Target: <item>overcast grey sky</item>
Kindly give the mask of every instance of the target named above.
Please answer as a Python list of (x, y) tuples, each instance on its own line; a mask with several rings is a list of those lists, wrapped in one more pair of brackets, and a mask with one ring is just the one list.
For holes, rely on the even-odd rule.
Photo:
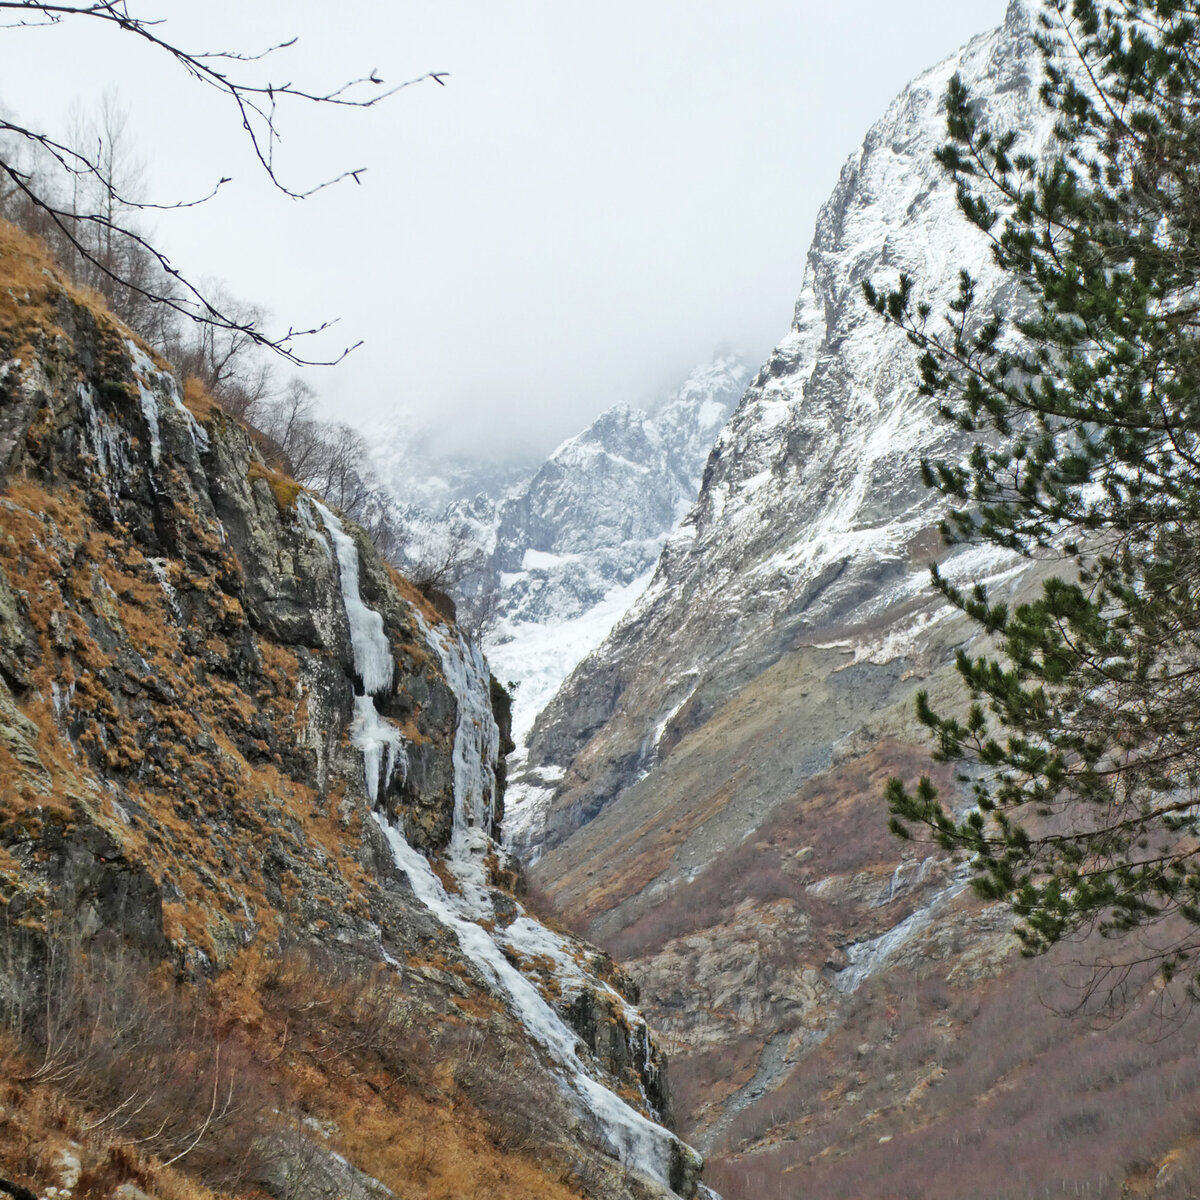
[(167, 18), (162, 32), (189, 49), (254, 48), (297, 34), (300, 43), (262, 70), (271, 78), (328, 86), (375, 68), (391, 83), (434, 70), (451, 72), (445, 88), (423, 83), (366, 112), (284, 109), (279, 167), (290, 184), (303, 187), (346, 168), (367, 166), (361, 187), (348, 182), (301, 203), (270, 192), (239, 136), (236, 114), (188, 81), (178, 67), (116, 32), (72, 27), (0, 31), (0, 100), (18, 115), (59, 129), (72, 100), (93, 104), (106, 87), (117, 87), (158, 199), (202, 191), (224, 173), (235, 181), (204, 208), (157, 219), (158, 238), (186, 271), (222, 278), (239, 297), (261, 302), (287, 323), (342, 318), (327, 351), (362, 337), (367, 344), (338, 368), (308, 374), (330, 414), (363, 424), (385, 417), (431, 425), (454, 446), (496, 458), (520, 449), (544, 454), (614, 401), (642, 402), (662, 393), (720, 345), (761, 359), (788, 326), (817, 210), (868, 127), (910, 78), (1004, 16), (1005, 0), (739, 0), (607, 0), (448, 0), (138, 3), (132, 8)]

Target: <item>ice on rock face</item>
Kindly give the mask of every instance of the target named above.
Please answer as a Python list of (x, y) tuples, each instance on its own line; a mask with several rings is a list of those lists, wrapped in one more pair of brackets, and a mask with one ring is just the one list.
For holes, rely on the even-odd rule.
[(142, 411), (149, 432), (151, 448), (151, 459), (156, 466), (159, 462), (161, 455), (161, 443), (158, 413), (157, 399), (152, 389), (148, 388), (139, 378), (138, 387)]
[[(459, 714), (455, 742), (455, 823), (446, 861), (461, 891), (449, 896), (425, 859), (414, 851), (395, 828), (385, 829), (397, 861), (421, 900), (458, 935), (461, 948), (505, 993), (528, 1031), (565, 1073), (566, 1084), (598, 1122), (600, 1133), (622, 1162), (669, 1186), (671, 1167), (679, 1152), (676, 1137), (639, 1113), (591, 1076), (580, 1056), (577, 1036), (530, 982), (506, 957), (503, 947), (554, 962), (556, 978), (565, 990), (597, 982), (586, 977), (564, 939), (522, 912), (506, 929), (488, 930), (476, 922), (494, 917), (482, 856), (495, 847), (486, 833), (490, 827), (499, 736), (490, 705), (490, 674), (479, 647), (466, 641), (458, 631), (429, 626), (416, 617), (429, 646), (438, 654), (446, 679), (455, 695)], [(631, 1022), (640, 1020), (617, 993), (604, 986)], [(648, 1033), (644, 1050), (649, 1057)]]
[(355, 713), (350, 730), (351, 742), (363, 755), (365, 780), (369, 798), (373, 804), (377, 802), (381, 791), (386, 791), (398, 767), (403, 780), (407, 775), (408, 763), (405, 739), (398, 729), (378, 713), (372, 696), (364, 694), (355, 697)]
[(170, 608), (177, 621), (182, 621), (182, 612), (179, 605), (177, 593), (169, 578), (167, 560), (160, 557), (147, 559), (148, 563), (168, 602)]
[(430, 626), (414, 611), (419, 629), (439, 660), (448, 685), (455, 696), (458, 714), (453, 751), (454, 781), (454, 810), (451, 840), (446, 853), (446, 861), (463, 890), (472, 917), (491, 917), (492, 911), (482, 860), (493, 847), (490, 835), (494, 824), (496, 786), (495, 767), (499, 754), (500, 735), (491, 707), (489, 670), (479, 646), (468, 642), (457, 629)]
[(348, 621), (356, 671), (367, 695), (372, 696), (391, 688), (395, 666), (381, 615), (362, 601), (359, 589), (359, 563), (357, 546), (340, 521), (325, 505), (311, 497), (306, 499), (317, 511), (332, 542), (339, 566), (342, 595)]
[(679, 1152), (677, 1139), (668, 1131), (640, 1114), (589, 1075), (580, 1055), (577, 1037), (524, 975), (508, 961), (494, 937), (470, 915), (463, 915), (462, 906), (471, 900), (448, 895), (426, 859), (407, 843), (400, 831), (374, 814), (391, 848), (397, 866), (404, 871), (416, 896), (441, 922), (455, 933), (463, 953), (505, 994), (528, 1033), (563, 1071), (564, 1083), (598, 1124), (598, 1132), (623, 1164), (644, 1173), (669, 1188), (673, 1164)]
[[(496, 848), (489, 835), (493, 826), (500, 733), (491, 709), (490, 672), (481, 650), (451, 626), (429, 626), (414, 609), (413, 615), (429, 647), (436, 653), (458, 709), (454, 745), (454, 809), (452, 834), (445, 860), (460, 890), (449, 895), (427, 860), (378, 811), (372, 814), (417, 898), (456, 937), (463, 952), (508, 1001), (530, 1035), (562, 1071), (563, 1085), (596, 1124), (598, 1136), (624, 1164), (670, 1187), (671, 1176), (682, 1151), (676, 1136), (636, 1111), (589, 1074), (575, 1034), (532, 984), (506, 957), (502, 946), (551, 959), (564, 983), (582, 986), (586, 976), (561, 938), (521, 912), (509, 929), (492, 932), (479, 922), (495, 916), (484, 858)], [(361, 601), (357, 547), (336, 516), (318, 501), (306, 496), (334, 546), (357, 672), (365, 689), (356, 699), (350, 740), (363, 754), (366, 787), (373, 805), (396, 769), (407, 770), (405, 743), (400, 731), (377, 712), (374, 695), (391, 687), (394, 667), (381, 616)], [(648, 1035), (644, 1035), (646, 1057), (650, 1055)]]
[(102, 478), (105, 490), (111, 499), (113, 482), (124, 478), (128, 468), (128, 436), (118, 423), (110, 421), (96, 409), (94, 389), (88, 384), (81, 383), (77, 385), (77, 395), (86, 423), (92, 454), (95, 460), (95, 469)]
[(160, 416), (155, 388), (160, 388), (184, 418), (192, 441), (199, 449), (207, 449), (209, 443), (208, 434), (184, 404), (179, 394), (177, 383), (171, 373), (159, 369), (145, 352), (130, 339), (126, 339), (125, 345), (133, 367), (143, 414), (150, 435), (152, 463), (158, 465), (161, 455)]
[(931, 926), (949, 903), (967, 889), (970, 872), (970, 864), (962, 864), (956, 869), (948, 883), (934, 894), (905, 919), (875, 938), (846, 946), (847, 966), (835, 976), (834, 987), (843, 994), (852, 994), (863, 981), (878, 972)]

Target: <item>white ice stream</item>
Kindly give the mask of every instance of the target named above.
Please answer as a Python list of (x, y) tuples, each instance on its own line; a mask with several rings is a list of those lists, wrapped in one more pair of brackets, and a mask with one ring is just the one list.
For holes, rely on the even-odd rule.
[(873, 975), (891, 960), (905, 947), (929, 928), (944, 906), (967, 888), (971, 869), (969, 864), (961, 864), (952, 874), (948, 883), (931, 896), (929, 900), (892, 928), (879, 936), (844, 947), (849, 964), (834, 977), (834, 987), (843, 994), (852, 994), (864, 980)]
[[(530, 1035), (561, 1069), (564, 1088), (595, 1119), (600, 1135), (621, 1162), (668, 1187), (681, 1145), (672, 1133), (635, 1110), (587, 1072), (578, 1038), (527, 977), (507, 960), (500, 943), (527, 955), (543, 955), (553, 960), (564, 984), (583, 982), (584, 974), (566, 941), (523, 913), (505, 929), (497, 926), (494, 934), (477, 922), (495, 918), (484, 859), (495, 847), (490, 838), (496, 784), (494, 768), (499, 752), (499, 734), (490, 703), (490, 673), (479, 647), (468, 643), (453, 627), (430, 626), (413, 610), (418, 627), (438, 659), (459, 708), (454, 745), (454, 821), (445, 861), (461, 890), (449, 894), (425, 857), (377, 811), (373, 815), (418, 900), (455, 935), (464, 954), (499, 988)], [(339, 521), (325, 506), (309, 498), (335, 549), (357, 672), (366, 694), (356, 697), (352, 741), (363, 753), (368, 794), (374, 803), (396, 764), (407, 765), (402, 734), (376, 710), (373, 696), (391, 687), (395, 667), (380, 616), (360, 599), (358, 549)], [(613, 990), (589, 979), (591, 986), (608, 990), (630, 1018), (637, 1016)]]
[(355, 711), (350, 730), (352, 744), (363, 753), (366, 789), (373, 805), (378, 800), (381, 787), (385, 792), (397, 767), (406, 775), (408, 764), (404, 738), (396, 727), (379, 714), (374, 701), (375, 694), (391, 689), (395, 666), (380, 614), (364, 604), (359, 591), (359, 567), (357, 547), (336, 516), (318, 500), (305, 496), (306, 500), (318, 514), (333, 544), (339, 567), (340, 586), (349, 628), (355, 667), (364, 691), (355, 697)]

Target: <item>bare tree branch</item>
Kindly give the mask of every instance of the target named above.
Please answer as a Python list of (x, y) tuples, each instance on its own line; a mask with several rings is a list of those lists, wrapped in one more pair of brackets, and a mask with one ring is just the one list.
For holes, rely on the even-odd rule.
[[(329, 356), (308, 356), (298, 349), (299, 342), (331, 329), (335, 321), (268, 332), (255, 320), (244, 321), (214, 294), (197, 284), (129, 220), (117, 217), (119, 212), (172, 211), (207, 203), (231, 180), (224, 174), (205, 195), (163, 203), (130, 196), (105, 166), (109, 148), (99, 139), (95, 146), (69, 144), (27, 124), (0, 118), (0, 186), (0, 197), (18, 195), (32, 211), (40, 214), (81, 263), (151, 305), (162, 305), (190, 321), (233, 332), (299, 366), (334, 365), (359, 346), (358, 341)], [(277, 118), (281, 102), (365, 109), (427, 79), (444, 86), (445, 72), (432, 72), (388, 87), (376, 69), (323, 91), (289, 80), (279, 82), (251, 76), (238, 69), (260, 63), (296, 44), (294, 36), (255, 52), (232, 49), (193, 51), (178, 45), (162, 32), (165, 21), (136, 16), (126, 0), (96, 0), (92, 3), (60, 4), (18, 0), (0, 0), (0, 10), (16, 17), (0, 24), (0, 29), (59, 25), (72, 18), (87, 19), (129, 34), (152, 51), (177, 63), (193, 81), (224, 96), (236, 111), (238, 121), (256, 159), (274, 187), (290, 199), (303, 199), (349, 178), (359, 183), (366, 167), (358, 166), (307, 187), (294, 187), (280, 176), (273, 156), (280, 139)], [(107, 199), (101, 207), (80, 211), (57, 195), (52, 181), (22, 167), (13, 148), (23, 146), (42, 156), (68, 179), (87, 179), (99, 185)], [(140, 252), (156, 269), (139, 277), (100, 254), (79, 234), (80, 226), (93, 229), (107, 247), (118, 240)]]

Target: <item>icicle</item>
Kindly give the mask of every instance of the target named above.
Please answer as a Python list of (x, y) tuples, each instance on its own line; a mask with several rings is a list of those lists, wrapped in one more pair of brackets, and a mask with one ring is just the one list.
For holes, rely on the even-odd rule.
[(304, 497), (318, 512), (333, 544), (339, 565), (342, 596), (349, 627), (356, 671), (367, 694), (372, 696), (391, 688), (395, 666), (381, 615), (362, 601), (359, 589), (359, 563), (357, 546), (340, 521), (324, 504), (310, 497)]
[(350, 731), (352, 744), (363, 753), (366, 787), (373, 806), (377, 802), (381, 788), (386, 793), (396, 768), (400, 768), (402, 780), (407, 777), (408, 762), (404, 738), (398, 729), (379, 714), (370, 695), (355, 696), (355, 714)]
[(438, 655), (446, 681), (454, 694), (458, 708), (458, 721), (454, 745), (455, 799), (454, 829), (465, 836), (468, 830), (478, 829), (486, 833), (493, 823), (496, 790), (495, 765), (499, 755), (499, 731), (491, 708), (490, 673), (479, 646), (467, 642), (459, 632), (430, 627), (414, 609), (416, 621), (427, 643)]
[(372, 805), (378, 801), (381, 791), (386, 791), (398, 766), (403, 778), (407, 776), (408, 764), (405, 739), (398, 729), (377, 711), (374, 695), (391, 689), (395, 667), (381, 615), (363, 602), (359, 590), (359, 563), (357, 546), (331, 511), (317, 500), (305, 495), (301, 508), (302, 520), (315, 532), (304, 506), (311, 505), (319, 515), (333, 545), (339, 567), (340, 588), (348, 623), (356, 672), (361, 680), (365, 692), (355, 697), (355, 712), (350, 731), (351, 742), (363, 755), (365, 785)]
[(177, 383), (171, 373), (158, 369), (147, 354), (130, 339), (126, 339), (125, 345), (134, 369), (142, 411), (150, 433), (152, 462), (157, 466), (161, 455), (160, 424), (157, 398), (153, 390), (155, 382), (161, 386), (174, 407), (183, 415), (194, 445), (201, 449), (209, 448), (208, 433), (187, 408), (179, 394)]
[(137, 380), (142, 412), (148, 428), (150, 439), (152, 464), (158, 465), (161, 455), (161, 444), (157, 402), (154, 392), (144, 384), (140, 377)]
[(483, 859), (494, 849), (490, 836), (493, 821), (496, 787), (495, 766), (499, 753), (499, 731), (491, 709), (490, 674), (479, 647), (469, 644), (456, 629), (429, 626), (415, 609), (413, 615), (426, 642), (439, 658), (447, 683), (456, 698), (457, 720), (453, 752), (454, 780), (454, 807), (451, 839), (445, 855), (446, 865), (458, 881), (476, 919), (492, 916), (492, 906)]
[(94, 391), (87, 383), (78, 383), (77, 396), (87, 424), (88, 438), (96, 464), (96, 471), (101, 476), (106, 494), (112, 497), (112, 477), (123, 478), (127, 470), (126, 444), (122, 431), (116, 428), (101, 415), (96, 408)]

